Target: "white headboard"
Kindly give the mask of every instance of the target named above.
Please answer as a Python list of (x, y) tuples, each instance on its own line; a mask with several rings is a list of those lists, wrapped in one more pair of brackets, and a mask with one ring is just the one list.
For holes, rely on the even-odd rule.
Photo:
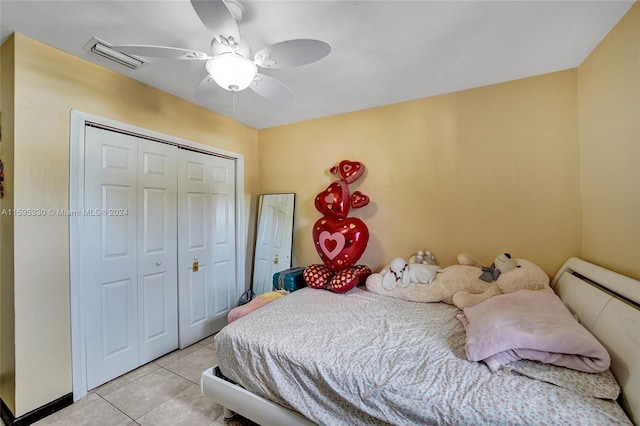
[(577, 258), (570, 258), (560, 269), (552, 281), (551, 285), (569, 309), (578, 315), (579, 320), (609, 351), (611, 358), (611, 369), (622, 389), (621, 405), (635, 424), (640, 424), (640, 281), (616, 273)]

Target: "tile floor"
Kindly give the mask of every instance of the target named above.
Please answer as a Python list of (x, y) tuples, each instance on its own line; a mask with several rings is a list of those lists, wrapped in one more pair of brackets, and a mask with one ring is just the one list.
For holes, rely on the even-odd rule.
[(228, 423), (224, 421), (222, 407), (211, 400), (201, 395), (199, 381), (203, 371), (218, 363), (213, 343), (213, 338), (209, 337), (184, 349), (172, 352), (133, 371), (115, 379), (89, 392), (87, 396), (73, 404), (35, 423), (38, 426), (138, 426), (161, 426), (165, 425), (180, 426), (214, 426), (218, 425), (245, 426), (253, 423), (239, 417)]

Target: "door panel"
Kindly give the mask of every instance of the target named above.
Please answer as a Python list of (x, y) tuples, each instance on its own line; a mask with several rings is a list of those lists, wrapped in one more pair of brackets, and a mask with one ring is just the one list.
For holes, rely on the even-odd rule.
[[(86, 262), (82, 280), (85, 304), (87, 383), (89, 390), (138, 366), (137, 280), (136, 221), (137, 150), (132, 142), (113, 132), (86, 127), (84, 213), (85, 228), (84, 249)], [(126, 209), (128, 214), (116, 217), (105, 214), (110, 209)]]
[(131, 316), (132, 308), (131, 304), (132, 294), (132, 283), (129, 279), (110, 283), (103, 283), (101, 287), (101, 305), (103, 333), (102, 351), (105, 358), (111, 358), (116, 357), (119, 353), (129, 351), (131, 336), (129, 332), (131, 329), (132, 320)]
[(226, 325), (226, 315), (233, 305), (235, 297), (235, 161), (189, 151), (180, 151), (178, 186), (178, 218), (179, 228), (178, 249), (179, 306), (180, 348), (185, 347), (214, 333)]
[(103, 246), (103, 254), (105, 259), (121, 257), (129, 258), (136, 256), (133, 252), (135, 245), (130, 237), (135, 236), (135, 223), (133, 229), (131, 221), (126, 215), (116, 216), (110, 216), (101, 212), (110, 211), (127, 211), (134, 201), (135, 197), (134, 188), (129, 185), (114, 185), (102, 184), (102, 197), (99, 208), (87, 210), (87, 215), (94, 215), (99, 217), (101, 222), (101, 230)]
[(198, 250), (206, 250), (206, 233), (202, 231), (208, 226), (208, 222), (206, 204), (206, 194), (203, 189), (200, 190), (204, 192), (190, 192), (186, 194), (187, 202), (187, 208), (186, 212), (188, 239), (187, 242), (187, 249), (192, 253), (196, 253), (197, 255)]
[(143, 245), (142, 250), (144, 255), (150, 255), (156, 253), (162, 253), (169, 249), (167, 246), (167, 236), (165, 233), (165, 224), (168, 219), (165, 211), (170, 195), (166, 189), (147, 188), (143, 188), (143, 222), (145, 225), (142, 230), (143, 234)]
[(143, 310), (144, 314), (143, 329), (143, 342), (149, 342), (155, 339), (161, 338), (167, 334), (168, 325), (168, 320), (165, 307), (167, 303), (166, 299), (165, 288), (167, 281), (166, 273), (162, 272), (144, 276), (142, 284), (143, 288)]
[(207, 272), (208, 268), (205, 266), (199, 268), (198, 272), (194, 272), (192, 267), (189, 271), (188, 276), (189, 281), (188, 285), (189, 293), (189, 300), (190, 312), (188, 324), (191, 327), (197, 326), (207, 320), (208, 314), (207, 303), (206, 299), (207, 295), (206, 289), (207, 277)]
[(210, 243), (210, 235), (206, 232), (211, 222), (208, 198), (207, 168), (210, 160), (209, 156), (189, 151), (180, 151), (179, 155), (178, 186), (178, 221), (180, 226), (178, 240), (178, 277), (179, 307), (179, 346), (183, 348), (206, 337), (208, 329), (207, 323), (209, 316), (207, 293), (208, 282), (211, 278), (206, 275), (211, 254)]
[(177, 284), (177, 147), (138, 139), (138, 203), (139, 207), (138, 228), (138, 296), (140, 302), (138, 306), (139, 336), (139, 361), (141, 365), (178, 348)]
[(227, 260), (215, 262), (213, 266), (214, 270), (214, 275), (217, 279), (214, 285), (211, 293), (212, 297), (211, 304), (213, 308), (212, 313), (214, 317), (226, 316), (231, 307), (232, 299), (232, 289), (225, 280), (229, 276), (230, 264)]
[(228, 311), (235, 306), (236, 298), (236, 272), (235, 267), (236, 263), (235, 218), (235, 161), (219, 157), (212, 157), (212, 169), (213, 181), (210, 188), (214, 226), (210, 228), (212, 243), (212, 275), (213, 287), (211, 293), (214, 299), (211, 304), (212, 333), (218, 331), (226, 325)]

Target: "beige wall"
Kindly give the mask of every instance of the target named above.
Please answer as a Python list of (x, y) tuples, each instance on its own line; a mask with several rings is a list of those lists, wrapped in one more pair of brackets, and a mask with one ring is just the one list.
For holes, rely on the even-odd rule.
[[(69, 161), (69, 110), (74, 109), (207, 145), (242, 154), (245, 161), (245, 196), (247, 200), (254, 199), (257, 191), (257, 131), (251, 128), (103, 68), (17, 34), (12, 42), (15, 47), (15, 208), (63, 209), (68, 207)], [(15, 367), (16, 387), (14, 415), (20, 416), (71, 391), (70, 317), (69, 298), (69, 246), (67, 217), (46, 217), (36, 218), (16, 217), (14, 225), (15, 307)]]
[[(2, 206), (67, 208), (68, 198), (69, 112), (71, 108), (244, 154), (246, 199), (254, 202), (256, 192), (296, 191), (297, 195), (294, 264), (301, 265), (320, 262), (311, 238), (311, 226), (320, 216), (313, 206), (314, 197), (334, 180), (327, 170), (342, 159), (361, 160), (369, 170), (353, 187), (371, 196), (371, 205), (351, 212), (366, 222), (372, 236), (362, 261), (377, 270), (395, 256), (407, 256), (416, 249), (431, 249), (443, 265), (454, 263), (456, 254), (468, 251), (488, 263), (499, 252), (508, 250), (518, 257), (533, 259), (551, 275), (568, 256), (578, 255), (640, 279), (639, 89), (640, 19), (637, 4), (578, 70), (570, 70), (461, 92), (265, 130), (259, 132), (19, 35), (2, 46), (2, 80), (3, 160), (7, 159), (13, 187)], [(71, 391), (69, 316), (68, 225), (63, 218), (1, 220), (0, 309), (2, 336), (0, 343), (0, 395), (18, 417)], [(13, 143), (13, 121), (15, 125), (15, 162)], [(15, 89), (15, 120), (12, 114)]]
[(640, 280), (640, 6), (636, 3), (620, 22), (579, 68), (580, 130), (580, 156), (582, 203), (582, 257), (586, 259)]
[(549, 274), (553, 274), (567, 257), (580, 254), (580, 216), (578, 147), (577, 78), (575, 69), (511, 82), (260, 131), (260, 192), (293, 191), (298, 194), (295, 230), (295, 264), (302, 265), (320, 262), (311, 238), (311, 226), (321, 216), (314, 208), (314, 197), (334, 180), (327, 170), (342, 159), (357, 160), (366, 164), (367, 174), (352, 186), (370, 196), (372, 204), (351, 213), (368, 224), (371, 237), (361, 262), (378, 269), (395, 257), (407, 257), (417, 249), (431, 249), (442, 265), (455, 264), (457, 253), (472, 253), (488, 265), (499, 252), (510, 251), (514, 256), (534, 260)]
[[(14, 307), (13, 242), (13, 216), (0, 214), (0, 395), (10, 409), (15, 410), (15, 363), (14, 340)], [(0, 108), (2, 112), (2, 140), (0, 144), (0, 157), (4, 164), (4, 198), (0, 199), (0, 211), (12, 210), (14, 201), (13, 186), (13, 153), (14, 149), (13, 138), (14, 92), (13, 87), (14, 75), (13, 71), (14, 57), (13, 43), (4, 43), (0, 53), (2, 69), (0, 82), (2, 90), (2, 97), (0, 101)]]

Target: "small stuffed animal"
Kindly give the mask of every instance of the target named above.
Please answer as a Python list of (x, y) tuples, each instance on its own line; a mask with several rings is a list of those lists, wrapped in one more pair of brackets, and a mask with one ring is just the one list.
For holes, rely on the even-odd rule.
[(410, 274), (408, 271), (408, 266), (404, 259), (400, 258), (396, 258), (391, 261), (389, 267), (382, 270), (382, 284), (386, 290), (393, 290), (397, 286), (401, 288), (407, 287), (410, 283)]
[(411, 278), (411, 283), (424, 284), (431, 284), (436, 277), (436, 274), (441, 270), (441, 266), (436, 265), (415, 263), (408, 265), (408, 272)]
[(420, 250), (409, 258), (408, 264), (421, 264), (434, 265), (438, 265), (437, 261), (430, 251), (424, 251)]
[(373, 273), (366, 279), (366, 286), (368, 290), (374, 293), (416, 302), (443, 302), (463, 308), (475, 305), (496, 295), (513, 292), (524, 289), (553, 291), (549, 286), (549, 278), (543, 270), (532, 262), (522, 259), (515, 259), (506, 253), (497, 257), (494, 262), (494, 271), (497, 267), (500, 272), (494, 280), (486, 281), (480, 278), (484, 273), (482, 265), (475, 257), (462, 253), (458, 258), (459, 264), (439, 269), (437, 274), (430, 285), (420, 285), (413, 283), (405, 287), (397, 287), (387, 290), (382, 284), (382, 275)]
[(437, 273), (441, 269), (438, 265), (420, 264), (422, 263), (407, 264), (403, 258), (395, 258), (377, 274), (382, 277), (382, 285), (387, 290), (392, 290), (397, 287), (402, 288), (407, 288), (411, 283), (428, 284), (432, 283), (435, 278)]

